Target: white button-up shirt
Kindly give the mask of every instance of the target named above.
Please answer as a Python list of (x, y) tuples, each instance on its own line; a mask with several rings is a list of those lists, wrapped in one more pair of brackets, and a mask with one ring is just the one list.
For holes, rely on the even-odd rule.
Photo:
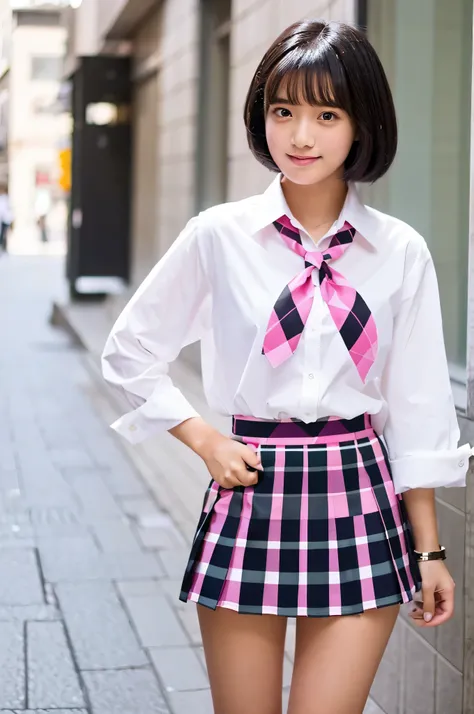
[[(437, 282), (433, 262), (424, 239), (406, 223), (363, 205), (352, 184), (338, 220), (317, 244), (318, 250), (328, 246), (329, 238), (348, 221), (356, 230), (353, 244), (333, 266), (364, 298), (376, 322), (379, 353), (363, 383), (318, 288), (300, 343), (290, 359), (274, 369), (261, 351), (272, 307), (287, 283), (304, 268), (304, 259), (289, 249), (272, 223), (285, 214), (300, 231), (304, 247), (314, 251), (315, 243), (290, 212), (281, 187), (279, 174), (264, 193), (236, 202), (215, 206), (193, 217), (133, 296), (114, 325), (102, 355), (103, 377), (126, 393), (133, 408), (111, 426), (134, 444), (199, 414), (169, 378), (168, 367), (184, 346), (201, 339), (204, 393), (211, 408), (224, 415), (249, 415), (265, 419), (297, 418), (307, 423), (330, 415), (347, 419), (368, 412), (376, 431), (385, 438), (397, 493), (415, 487), (464, 486), (471, 448), (468, 444), (458, 448), (459, 432), (445, 353)], [(313, 270), (313, 281), (318, 284), (318, 270)]]

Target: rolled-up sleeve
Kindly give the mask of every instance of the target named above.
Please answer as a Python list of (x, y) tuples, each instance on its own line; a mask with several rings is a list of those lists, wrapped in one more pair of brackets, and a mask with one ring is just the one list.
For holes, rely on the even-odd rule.
[(447, 364), (437, 279), (432, 259), (427, 247), (423, 244), (418, 246), (417, 255), (412, 257), (404, 282), (401, 300), (395, 321), (392, 346), (384, 372), (382, 388), (387, 404), (388, 415), (384, 430), (384, 439), (387, 445), (396, 493), (415, 488), (433, 488), (443, 486), (464, 486), (471, 452), (469, 443), (458, 448), (459, 431)]
[(105, 380), (119, 389), (127, 398), (133, 409), (110, 426), (132, 443), (139, 443), (153, 434), (168, 430), (189, 418), (199, 415), (183, 394), (173, 383), (169, 375), (169, 366), (177, 357), (183, 347), (201, 338), (208, 318), (211, 297), (200, 244), (199, 216), (191, 219), (176, 240), (146, 278), (119, 316), (106, 342), (102, 357), (102, 370)]

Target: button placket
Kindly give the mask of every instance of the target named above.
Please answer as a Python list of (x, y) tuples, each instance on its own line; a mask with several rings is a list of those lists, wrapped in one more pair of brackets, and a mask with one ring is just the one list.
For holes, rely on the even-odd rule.
[(322, 298), (319, 291), (315, 291), (313, 305), (305, 329), (305, 335), (304, 339), (305, 343), (304, 368), (301, 401), (304, 415), (308, 419), (313, 417), (317, 410), (319, 395), (318, 375), (320, 366), (320, 330), (318, 327), (321, 316), (321, 306)]

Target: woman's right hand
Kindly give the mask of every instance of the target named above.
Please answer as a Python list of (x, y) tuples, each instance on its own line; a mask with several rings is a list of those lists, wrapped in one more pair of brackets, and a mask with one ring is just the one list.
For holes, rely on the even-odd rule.
[(246, 464), (255, 469), (263, 471), (259, 455), (251, 448), (243, 443), (227, 437), (204, 421), (201, 417), (191, 417), (169, 430), (171, 434), (189, 447), (203, 459), (213, 479), (221, 486), (228, 489), (238, 486), (248, 486), (255, 485), (258, 481), (258, 477), (255, 471), (250, 471), (246, 468)]
[(216, 434), (210, 436), (200, 450), (200, 455), (206, 464), (210, 474), (215, 481), (224, 488), (228, 489), (238, 486), (248, 486), (255, 485), (258, 481), (258, 474), (254, 471), (249, 471), (246, 467), (246, 463), (255, 469), (263, 471), (259, 455), (247, 445), (216, 432)]

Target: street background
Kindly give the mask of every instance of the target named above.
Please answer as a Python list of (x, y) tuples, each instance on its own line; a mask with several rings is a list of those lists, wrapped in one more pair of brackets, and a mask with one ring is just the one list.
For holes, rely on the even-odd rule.
[[(266, 48), (286, 26), (305, 17), (355, 23), (365, 31), (381, 57), (393, 90), (400, 128), (400, 149), (394, 167), (382, 181), (360, 190), (367, 203), (411, 223), (426, 239), (437, 267), (450, 372), (462, 443), (474, 443), (474, 284), (473, 235), (472, 72), (473, 0), (246, 0), (0, 0), (0, 222), (14, 221), (0, 263), (0, 711), (93, 714), (213, 714), (194, 604), (178, 602), (181, 579), (209, 476), (201, 460), (166, 432), (133, 447), (108, 428), (130, 406), (101, 379), (100, 355), (115, 318), (145, 276), (176, 238), (188, 219), (208, 206), (262, 192), (274, 177), (250, 155), (241, 112), (249, 82)], [(474, 481), (469, 477), (467, 489), (439, 489), (436, 495), (440, 537), (449, 554), (449, 568), (457, 584), (455, 616), (440, 629), (417, 631), (402, 610), (373, 686), (366, 714), (474, 714)], [(211, 412), (202, 393), (198, 345), (190, 345), (171, 366), (171, 377), (201, 415), (226, 434), (231, 422)], [(290, 620), (285, 659), (283, 699), (286, 708), (291, 677), (295, 627)]]

